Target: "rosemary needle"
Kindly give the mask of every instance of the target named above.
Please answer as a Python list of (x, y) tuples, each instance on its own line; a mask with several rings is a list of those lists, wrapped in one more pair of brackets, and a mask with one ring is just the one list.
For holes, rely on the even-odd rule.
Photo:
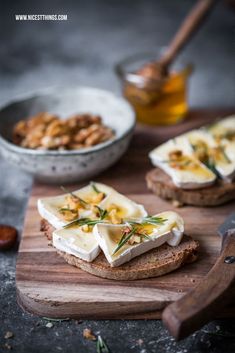
[(102, 193), (103, 193), (105, 197), (106, 195), (106, 194), (98, 189), (94, 182), (90, 182), (90, 184), (95, 193), (99, 194)]
[(78, 219), (77, 219), (63, 226), (64, 229), (69, 228), (75, 225), (81, 226), (85, 225), (89, 225), (93, 226), (99, 223), (104, 223), (104, 221), (100, 219), (92, 220), (94, 219), (88, 218), (80, 218)]
[(127, 222), (134, 225), (147, 225), (145, 224), (159, 225), (164, 224), (164, 222), (168, 219), (166, 219), (159, 217), (152, 216), (148, 216), (143, 218), (139, 221), (131, 220), (126, 220), (126, 222)]
[(97, 347), (97, 353), (108, 353), (110, 352), (106, 344), (100, 335), (98, 335), (96, 349)]
[(131, 237), (136, 231), (136, 227), (133, 227), (131, 231), (128, 233), (126, 237), (123, 237), (126, 235), (124, 234), (118, 244), (113, 253), (113, 255), (122, 247), (124, 246)]
[(107, 210), (103, 209), (98, 206), (96, 206), (99, 212), (99, 218), (97, 219), (92, 219), (87, 217), (83, 218), (80, 218), (76, 219), (69, 223), (63, 226), (63, 228), (69, 228), (72, 226), (77, 225), (81, 226), (85, 225), (89, 225), (93, 226), (99, 223), (103, 223), (105, 222), (104, 220), (108, 213)]
[[(131, 224), (132, 228), (128, 234), (126, 235), (126, 233), (123, 233), (121, 238), (118, 244), (113, 253), (113, 255), (124, 246), (134, 233), (138, 234), (137, 229), (138, 230), (137, 226), (142, 226), (150, 224), (153, 225), (160, 225), (162, 224), (167, 220), (160, 217), (148, 216), (146, 217), (144, 217), (140, 222), (136, 221), (132, 221), (130, 220), (125, 222)], [(150, 238), (144, 234), (139, 235), (142, 237), (149, 240)]]
[(96, 186), (94, 182), (91, 182), (90, 184), (93, 190), (98, 194), (100, 193), (100, 192)]

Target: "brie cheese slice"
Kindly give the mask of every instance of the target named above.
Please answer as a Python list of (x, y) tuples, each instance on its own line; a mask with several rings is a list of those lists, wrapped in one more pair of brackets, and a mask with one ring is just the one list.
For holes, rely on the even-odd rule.
[(59, 250), (75, 256), (89, 262), (91, 262), (99, 255), (100, 249), (96, 240), (92, 232), (83, 232), (80, 226), (75, 228), (55, 230), (52, 237), (53, 246)]
[(160, 246), (164, 243), (167, 243), (172, 246), (177, 246), (180, 242), (182, 238), (184, 230), (184, 223), (182, 218), (177, 213), (170, 211), (166, 212), (163, 212), (152, 217), (160, 217), (165, 221), (161, 224), (157, 225), (143, 225), (142, 230), (148, 235), (143, 237), (140, 242), (137, 235), (133, 234), (134, 237), (137, 237), (137, 242), (132, 244), (126, 242), (119, 250), (115, 252), (120, 241), (123, 235), (123, 232), (128, 225), (97, 224), (93, 230), (94, 235), (105, 255), (107, 260), (112, 267), (120, 266), (124, 263), (129, 261), (135, 257), (140, 255), (152, 249)]
[[(96, 193), (91, 184), (81, 189), (74, 191), (73, 194), (77, 196), (83, 200), (88, 204), (88, 208), (83, 209), (79, 210), (79, 218), (88, 217), (92, 216), (92, 211), (89, 207), (89, 205), (97, 205), (103, 209), (111, 209), (112, 207), (117, 209), (117, 214), (120, 218), (135, 217), (143, 217), (147, 215), (147, 213), (143, 206), (136, 203), (132, 201), (112, 188), (106, 185), (99, 183), (94, 183), (95, 187), (100, 192), (104, 194), (104, 198), (98, 202), (93, 203), (96, 197)], [(47, 220), (51, 225), (57, 229), (61, 228), (70, 222), (64, 220), (64, 219), (60, 212), (61, 207), (66, 204), (66, 197), (70, 195), (68, 194), (58, 196), (54, 197), (49, 197), (43, 198), (38, 200), (38, 210), (41, 217)]]
[(229, 141), (225, 146), (217, 142), (213, 135), (206, 130), (200, 129), (202, 130), (194, 130), (184, 135), (189, 141), (189, 142), (192, 147), (192, 153), (200, 160), (206, 165), (212, 164), (212, 166), (218, 173), (222, 178), (228, 181), (233, 178), (235, 171), (235, 161), (229, 158), (229, 155), (232, 154), (230, 148), (231, 143)]
[(208, 127), (208, 131), (214, 136), (217, 141), (230, 140), (235, 140), (235, 115), (233, 115), (219, 121), (216, 123)]
[[(189, 142), (185, 135), (180, 137), (170, 140), (150, 152), (149, 156), (154, 166), (158, 167), (165, 171), (172, 179), (175, 185), (181, 188), (188, 189), (198, 189), (210, 185), (214, 183), (216, 179), (216, 175), (195, 157), (194, 158), (193, 153), (192, 147)], [(172, 155), (175, 151), (180, 152), (181, 156), (178, 160), (172, 160)]]

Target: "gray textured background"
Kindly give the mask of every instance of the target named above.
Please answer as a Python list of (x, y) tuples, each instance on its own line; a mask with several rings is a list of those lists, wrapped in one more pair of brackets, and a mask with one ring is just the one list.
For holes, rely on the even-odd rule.
[[(47, 86), (79, 84), (105, 88), (119, 93), (119, 83), (113, 72), (113, 65), (125, 56), (136, 52), (154, 50), (166, 44), (194, 1), (146, 0), (128, 0), (44, 1), (37, 2), (26, 1), (0, 1), (0, 103), (4, 104), (18, 96)], [(82, 330), (86, 327), (92, 328), (95, 333), (101, 333), (113, 353), (124, 352), (172, 352), (176, 353), (199, 352), (235, 352), (235, 320), (218, 321), (210, 324), (189, 338), (177, 344), (167, 334), (160, 321), (111, 321), (55, 322), (52, 328), (46, 328), (47, 321), (22, 312), (17, 306), (15, 296), (15, 268), (16, 250), (0, 253), (0, 352), (8, 350), (4, 346), (7, 341), (16, 352), (68, 352), (73, 353), (96, 352), (94, 343), (86, 341), (82, 338)], [(234, 106), (235, 90), (235, 77), (234, 64), (235, 42), (234, 12), (220, 2), (206, 24), (185, 51), (183, 57), (197, 66), (191, 81), (190, 102), (191, 107), (229, 107)], [(30, 177), (15, 169), (0, 159), (0, 222), (14, 225), (21, 231), (25, 208), (32, 181)], [(55, 14), (68, 14), (68, 22), (16, 22), (13, 14)], [(3, 335), (9, 330), (14, 333), (14, 338), (6, 340)], [(141, 345), (137, 342), (140, 338), (144, 341)]]

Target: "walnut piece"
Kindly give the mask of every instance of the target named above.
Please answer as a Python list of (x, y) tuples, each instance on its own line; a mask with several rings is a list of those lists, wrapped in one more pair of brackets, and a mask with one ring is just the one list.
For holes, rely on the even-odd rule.
[(15, 126), (13, 130), (13, 142), (21, 147), (42, 150), (76, 150), (93, 146), (106, 141), (112, 139), (115, 135), (113, 130), (103, 124), (100, 116), (88, 114), (80, 114), (74, 115), (66, 119), (61, 119), (56, 115), (46, 112), (42, 112), (26, 120), (20, 120)]

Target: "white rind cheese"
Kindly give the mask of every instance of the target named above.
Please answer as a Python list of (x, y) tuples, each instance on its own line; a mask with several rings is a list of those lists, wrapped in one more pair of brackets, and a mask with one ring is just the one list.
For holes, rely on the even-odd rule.
[[(235, 132), (235, 115), (232, 115), (221, 120), (210, 126), (209, 126), (208, 130), (213, 136), (218, 137), (225, 135), (226, 136), (227, 132), (232, 133), (230, 132)], [(226, 139), (226, 137), (224, 138)]]
[(230, 161), (230, 163), (224, 163), (218, 166), (218, 170), (222, 177), (226, 180), (230, 182), (235, 178), (235, 115), (233, 115), (219, 121), (208, 128), (208, 132), (213, 136), (216, 141), (218, 141), (223, 148), (226, 155)]
[[(172, 179), (175, 185), (184, 189), (200, 189), (212, 185), (218, 178), (222, 178), (225, 182), (232, 182), (235, 177), (235, 114), (219, 121), (212, 125), (199, 129), (190, 131), (170, 140), (151, 151), (149, 155), (153, 165), (158, 167), (165, 171)], [(193, 161), (186, 166), (182, 167), (182, 164), (177, 166), (170, 157), (174, 151), (180, 151), (185, 159)]]
[[(61, 196), (43, 198), (38, 200), (38, 210), (41, 217), (45, 219), (57, 230), (53, 232), (53, 246), (59, 250), (60, 250), (89, 262), (93, 261), (98, 256), (100, 249), (97, 241), (92, 232), (83, 232), (81, 227), (77, 226), (74, 226), (70, 228), (62, 228), (69, 223), (65, 221), (59, 211), (59, 209), (66, 203), (66, 197), (70, 194), (59, 195)], [(99, 191), (105, 194), (104, 199), (98, 203), (99, 207), (103, 209), (107, 209), (113, 205), (118, 208), (118, 214), (122, 219), (129, 218), (140, 218), (145, 217), (147, 213), (143, 206), (136, 203), (119, 193), (112, 188), (100, 183), (95, 183), (95, 184)], [(95, 192), (91, 185), (89, 185), (72, 193), (89, 203), (89, 199), (93, 196)], [(88, 217), (92, 216), (92, 211), (88, 209), (81, 209), (79, 212), (79, 218)]]
[[(175, 185), (181, 188), (188, 189), (197, 189), (205, 187), (210, 185), (214, 183), (216, 179), (215, 174), (210, 171), (205, 165), (192, 156), (192, 148), (186, 137), (182, 136), (171, 140), (156, 148), (150, 152), (149, 156), (154, 166), (158, 167), (165, 171), (172, 179)], [(172, 168), (169, 162), (169, 154), (175, 150), (179, 150), (184, 155), (191, 159), (197, 166), (197, 168), (192, 170), (188, 168), (180, 169)]]
[(91, 232), (87, 233), (82, 231), (81, 228), (74, 228), (70, 229), (65, 229), (57, 230), (53, 232), (52, 242), (54, 247), (59, 250), (75, 256), (84, 260), (88, 262), (92, 262), (99, 254), (100, 250), (98, 243)]
[[(226, 158), (222, 158), (218, 154), (214, 153), (214, 162), (215, 168), (221, 177), (226, 181), (230, 181), (233, 179), (235, 171), (235, 147), (233, 147), (234, 143), (228, 142), (225, 144), (218, 144), (212, 134), (210, 134), (208, 130), (201, 129), (199, 130), (194, 130), (184, 135), (188, 140), (191, 145), (194, 146), (201, 142), (205, 145), (207, 149), (209, 154), (215, 150), (221, 147), (224, 151)], [(193, 149), (191, 153), (194, 153)], [(221, 153), (223, 157), (222, 151)], [(227, 157), (229, 160), (228, 162)]]
[(94, 228), (93, 232), (99, 244), (105, 255), (107, 260), (113, 268), (129, 261), (135, 257), (140, 255), (154, 248), (158, 247), (167, 242), (170, 246), (177, 246), (180, 242), (182, 238), (184, 230), (184, 223), (182, 218), (175, 212), (170, 211), (168, 212), (162, 212), (154, 217), (160, 217), (166, 220), (164, 224), (155, 226), (151, 234), (149, 234), (149, 239), (135, 245), (126, 244), (114, 254), (116, 248), (118, 243), (115, 237), (117, 234), (118, 240), (121, 236), (122, 231), (126, 225), (97, 224)]
[[(147, 213), (143, 206), (136, 203), (129, 199), (112, 188), (103, 184), (99, 183), (95, 183), (99, 191), (103, 192), (106, 196), (98, 205), (103, 209), (105, 209), (114, 204), (118, 206), (122, 209), (121, 216), (122, 218), (131, 217), (141, 218), (147, 215)], [(60, 208), (64, 205), (66, 198), (69, 194), (66, 194), (54, 197), (49, 197), (43, 198), (38, 200), (38, 210), (41, 217), (47, 220), (51, 225), (57, 229), (61, 228), (68, 223), (64, 220), (59, 211)], [(89, 200), (89, 198), (94, 192), (90, 184), (87, 186), (72, 193), (76, 195), (83, 199)], [(91, 211), (87, 210), (82, 210), (79, 214), (79, 218), (85, 217), (89, 217), (91, 215)]]

